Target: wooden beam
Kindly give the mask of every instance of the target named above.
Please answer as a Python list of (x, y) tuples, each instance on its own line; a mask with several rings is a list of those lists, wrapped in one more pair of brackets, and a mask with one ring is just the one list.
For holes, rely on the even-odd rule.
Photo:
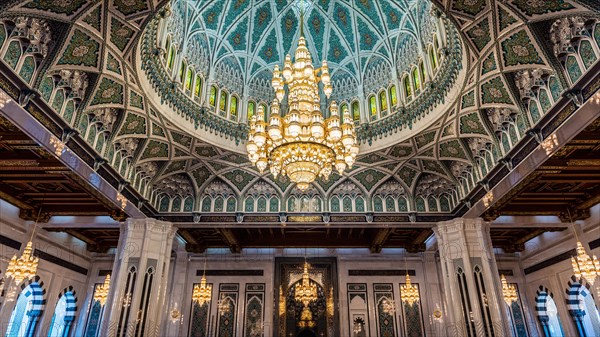
[(222, 236), (224, 240), (230, 248), (231, 252), (236, 254), (241, 253), (241, 247), (235, 235), (231, 229), (217, 229), (217, 230)]
[(392, 229), (388, 228), (382, 228), (384, 229), (379, 229), (372, 241), (370, 245), (370, 249), (371, 253), (380, 253), (385, 243), (389, 237), (392, 232)]

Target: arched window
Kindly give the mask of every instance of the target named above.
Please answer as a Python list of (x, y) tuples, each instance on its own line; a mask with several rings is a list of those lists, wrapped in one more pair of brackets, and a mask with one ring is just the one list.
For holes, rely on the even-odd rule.
[(229, 116), (231, 120), (237, 121), (238, 111), (238, 100), (237, 96), (233, 95), (231, 97), (230, 105), (230, 109)]
[(247, 117), (249, 121), (255, 114), (256, 107), (256, 103), (252, 101), (249, 101), (248, 103), (247, 112)]
[(167, 66), (169, 70), (172, 70), (174, 65), (174, 61), (176, 56), (176, 53), (175, 46), (169, 43), (169, 45), (167, 59)]
[(201, 93), (202, 87), (202, 78), (200, 75), (196, 75), (196, 77), (194, 89), (194, 95), (195, 97), (199, 97)]
[(43, 298), (44, 292), (40, 285), (37, 281), (33, 281), (32, 283), (23, 288), (17, 299), (16, 304), (11, 315), (6, 333), (6, 337), (34, 337), (37, 323), (43, 311), (45, 302)]
[(397, 105), (397, 96), (396, 87), (397, 86), (393, 85), (389, 88), (389, 92), (390, 102), (392, 106), (392, 107)]
[(414, 67), (412, 71), (413, 85), (413, 86), (415, 90), (416, 91), (420, 90), (421, 86), (420, 76), (419, 73), (418, 68)]
[(188, 67), (187, 69), (185, 81), (185, 88), (186, 92), (189, 91), (191, 91), (193, 78), (194, 78), (194, 73), (191, 67)]
[(209, 104), (214, 107), (215, 107), (216, 104), (217, 90), (216, 86), (212, 85), (210, 91), (209, 100)]
[(76, 299), (73, 292), (69, 291), (60, 297), (55, 308), (50, 327), (48, 337), (69, 337), (69, 331), (75, 317), (76, 307)]
[(430, 64), (431, 62), (432, 69), (436, 70), (438, 65), (437, 64), (437, 56), (435, 51), (433, 47), (430, 47), (429, 52)]
[(184, 60), (182, 60), (181, 65), (179, 71), (179, 80), (182, 85), (183, 85), (184, 81), (184, 78), (187, 67), (186, 61)]
[(564, 337), (562, 326), (555, 301), (553, 300), (552, 295), (548, 292), (546, 288), (540, 287), (540, 290), (537, 291), (536, 304), (537, 315), (543, 329), (545, 337)]
[[(91, 300), (84, 336), (87, 337), (96, 337), (98, 336), (101, 319), (102, 315), (104, 311), (104, 306), (98, 301), (93, 300), (95, 294), (92, 294), (92, 302)], [(94, 289), (94, 293), (96, 292), (103, 283), (96, 283)]]
[(407, 74), (403, 79), (404, 93), (407, 100), (408, 100), (411, 98), (412, 94), (412, 89), (409, 76)]
[(419, 66), (419, 71), (420, 75), (421, 83), (425, 83), (426, 79), (426, 74), (427, 76), (425, 65), (423, 61), (420, 61)]
[(357, 125), (360, 121), (360, 110), (358, 101), (356, 101), (352, 103), (352, 114), (355, 125)]
[(224, 117), (226, 113), (228, 95), (226, 91), (222, 90), (220, 95), (219, 102), (219, 114)]
[(369, 109), (371, 121), (373, 121), (377, 119), (377, 108), (376, 99), (375, 95), (371, 95), (369, 98)]
[(382, 115), (386, 115), (387, 109), (388, 109), (387, 96), (385, 91), (381, 91), (379, 94), (379, 105)]

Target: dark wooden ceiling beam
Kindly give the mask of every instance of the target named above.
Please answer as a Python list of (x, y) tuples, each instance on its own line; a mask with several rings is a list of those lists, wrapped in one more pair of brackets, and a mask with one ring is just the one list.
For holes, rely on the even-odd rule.
[(217, 231), (221, 234), (225, 242), (226, 242), (232, 253), (241, 253), (241, 246), (233, 231), (230, 229), (218, 229)]
[(378, 230), (370, 245), (370, 249), (371, 253), (380, 253), (390, 235), (391, 235), (393, 230), (389, 228), (384, 228)]

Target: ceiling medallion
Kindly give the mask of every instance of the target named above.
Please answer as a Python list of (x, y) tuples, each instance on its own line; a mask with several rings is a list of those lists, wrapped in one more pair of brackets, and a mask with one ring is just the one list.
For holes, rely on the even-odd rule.
[(518, 299), (517, 291), (514, 285), (511, 284), (509, 285), (504, 275), (501, 275), (502, 292), (504, 300), (509, 306), (513, 303), (517, 301)]
[[(326, 119), (321, 111), (321, 99), (319, 91), (319, 82), (323, 83), (323, 91), (328, 99), (333, 91), (327, 62), (323, 61), (321, 68), (315, 69), (312, 64), (311, 55), (307, 47), (302, 28), (303, 14), (301, 14), (301, 33), (293, 62), (288, 54), (282, 72), (276, 64), (273, 73), (272, 85), (275, 90), (276, 97), (271, 104), (271, 112), (267, 123), (265, 110), (260, 106), (256, 115), (251, 117), (248, 141), (246, 146), (250, 162), (256, 166), (261, 173), (268, 167), (275, 178), (280, 174), (288, 177), (301, 190), (305, 190), (319, 177), (327, 180), (335, 167), (340, 174), (353, 165), (359, 150), (353, 121), (348, 110), (344, 111), (341, 117), (336, 101), (332, 101), (329, 107), (330, 116)], [(286, 94), (285, 85), (287, 85), (287, 112), (280, 115), (280, 108)]]

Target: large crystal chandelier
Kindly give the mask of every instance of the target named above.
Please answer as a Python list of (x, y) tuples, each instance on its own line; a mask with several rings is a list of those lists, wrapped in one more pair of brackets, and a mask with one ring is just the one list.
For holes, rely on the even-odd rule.
[(518, 299), (517, 291), (515, 286), (511, 284), (508, 284), (506, 279), (504, 275), (501, 275), (502, 292), (504, 300), (509, 306), (513, 303), (517, 301)]
[(205, 275), (206, 269), (206, 257), (205, 255), (203, 274), (200, 284), (195, 284), (193, 288), (192, 300), (197, 303), (201, 306), (211, 301), (212, 293), (212, 285), (207, 284)]
[(418, 303), (420, 299), (419, 294), (419, 292), (417, 286), (412, 284), (408, 272), (406, 275), (406, 282), (405, 284), (400, 286), (401, 294), (401, 300), (411, 306), (415, 303)]
[(600, 276), (600, 263), (595, 255), (591, 258), (585, 251), (584, 247), (580, 241), (578, 241), (576, 250), (577, 256), (571, 258), (572, 266), (575, 275), (578, 279), (583, 277), (592, 287), (594, 283), (597, 276)]
[(104, 306), (107, 300), (109, 291), (110, 289), (110, 274), (107, 274), (103, 283), (103, 284), (97, 286), (94, 293), (93, 300), (99, 302), (101, 306)]
[[(359, 149), (356, 138), (354, 124), (349, 111), (345, 111), (340, 115), (336, 102), (332, 101), (329, 108), (330, 116), (326, 119), (321, 111), (321, 98), (319, 92), (319, 82), (323, 83), (323, 91), (328, 99), (333, 91), (327, 62), (323, 60), (321, 68), (315, 69), (301, 29), (301, 33), (293, 64), (291, 57), (287, 55), (282, 72), (277, 64), (274, 68), (272, 83), (276, 96), (271, 105), (270, 115), (267, 123), (265, 110), (260, 106), (256, 115), (251, 117), (247, 149), (250, 161), (262, 173), (268, 166), (274, 177), (281, 175), (286, 176), (303, 191), (320, 176), (327, 180), (334, 166), (341, 175), (346, 168), (354, 164)], [(285, 85), (287, 85), (287, 110), (285, 114), (280, 112), (281, 105), (286, 95)]]
[(10, 261), (5, 274), (7, 278), (13, 278), (18, 286), (23, 280), (32, 278), (36, 275), (39, 259), (32, 256), (32, 241), (29, 241), (26, 246), (21, 257), (17, 257), (15, 254)]
[(308, 271), (309, 265), (305, 260), (303, 269), (302, 280), (300, 284), (296, 285), (295, 292), (295, 300), (299, 302), (303, 303), (304, 307), (308, 307), (309, 303), (318, 300), (317, 287), (315, 283), (310, 280)]

